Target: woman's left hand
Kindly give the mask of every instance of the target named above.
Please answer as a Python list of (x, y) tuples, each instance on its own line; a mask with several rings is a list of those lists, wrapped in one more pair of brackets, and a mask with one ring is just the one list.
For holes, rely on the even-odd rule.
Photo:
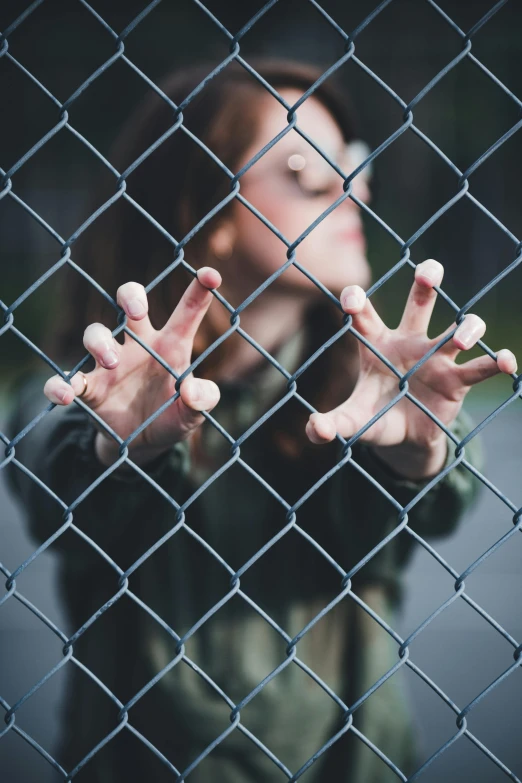
[[(360, 286), (346, 286), (341, 293), (341, 304), (345, 312), (352, 315), (354, 328), (403, 375), (437, 343), (456, 328), (455, 322), (440, 336), (430, 340), (427, 331), (437, 295), (434, 286), (440, 286), (444, 271), (440, 262), (430, 259), (416, 266), (415, 277), (400, 324), (395, 330), (387, 328)], [(474, 385), (501, 372), (511, 374), (517, 371), (516, 357), (507, 349), (498, 350), (496, 361), (486, 355), (459, 365), (454, 362), (461, 350), (470, 350), (484, 334), (486, 326), (483, 320), (474, 314), (467, 314), (452, 337), (409, 378), (409, 392), (421, 402), (447, 427), (454, 421), (470, 388)], [(409, 478), (418, 479), (433, 475), (442, 470), (447, 454), (447, 437), (438, 425), (411, 401), (404, 397), (382, 416), (359, 439), (372, 445), (375, 452), (397, 472)], [(399, 392), (398, 379), (375, 354), (359, 341), (360, 371), (353, 393), (345, 402), (329, 412), (312, 414), (306, 428), (309, 439), (316, 444), (332, 441), (337, 433), (347, 439), (359, 430)]]

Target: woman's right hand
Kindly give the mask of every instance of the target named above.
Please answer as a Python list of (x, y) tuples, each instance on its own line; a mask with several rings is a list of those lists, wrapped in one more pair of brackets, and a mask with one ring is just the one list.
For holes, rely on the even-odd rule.
[[(44, 387), (44, 394), (53, 403), (66, 406), (71, 404), (77, 395), (124, 440), (164, 403), (174, 395), (176, 379), (131, 337), (125, 333), (124, 346), (118, 343), (108, 328), (99, 323), (92, 323), (85, 331), (83, 344), (96, 361), (95, 369), (89, 373), (76, 373), (69, 384), (58, 375), (49, 378)], [(212, 267), (203, 267), (187, 288), (165, 326), (160, 330), (153, 329), (148, 314), (148, 302), (144, 286), (134, 282), (125, 283), (117, 290), (117, 302), (127, 315), (127, 325), (142, 341), (156, 352), (179, 375), (191, 364), (193, 342), (198, 328), (213, 299), (210, 289), (218, 288), (222, 282), (220, 274)], [(213, 381), (195, 378), (191, 372), (182, 382), (178, 399), (144, 429), (129, 445), (129, 457), (138, 464), (148, 462), (185, 438), (205, 420), (201, 411), (211, 411), (221, 398), (218, 387)], [(95, 441), (96, 455), (107, 467), (118, 458), (119, 444), (97, 425), (98, 431)], [(86, 392), (82, 394), (85, 385), (82, 375), (87, 379)]]

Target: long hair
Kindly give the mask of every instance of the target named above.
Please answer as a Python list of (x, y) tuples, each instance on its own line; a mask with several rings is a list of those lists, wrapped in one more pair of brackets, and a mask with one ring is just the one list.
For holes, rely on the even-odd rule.
[[(204, 216), (230, 193), (230, 178), (188, 134), (178, 128), (126, 177), (126, 193), (179, 242)], [(127, 199), (119, 198), (95, 220), (72, 247), (72, 259), (114, 298), (118, 287), (129, 279), (147, 285), (174, 262), (176, 248)], [(183, 125), (233, 171), (256, 134), (262, 96), (267, 90), (235, 61), (208, 82), (183, 110)], [(81, 340), (88, 323), (101, 322), (113, 329), (116, 325), (116, 313), (101, 295), (75, 270), (67, 270), (60, 322), (50, 338), (48, 350), (59, 360), (70, 365), (86, 353)], [(154, 91), (136, 109), (115, 142), (109, 160), (121, 174), (172, 127), (176, 119), (173, 108)], [(353, 354), (353, 338), (346, 334), (312, 364), (299, 381), (299, 393), (319, 409), (338, 404), (347, 390), (343, 372), (348, 354)], [(251, 65), (274, 89), (296, 88), (304, 92), (314, 84), (323, 72), (310, 64), (272, 58), (250, 58)], [(301, 457), (310, 445), (304, 431), (308, 411), (296, 404), (291, 412), (286, 406), (269, 420), (270, 440), (289, 455)], [(151, 322), (160, 329), (171, 314), (192, 277), (181, 265), (168, 274), (149, 294)], [(347, 94), (330, 79), (322, 82), (312, 94), (331, 111), (347, 143), (357, 135), (354, 116)], [(341, 314), (325, 297), (325, 303), (311, 308), (307, 315), (307, 358), (341, 327)], [(178, 107), (205, 78), (213, 67), (203, 64), (181, 68), (158, 85)], [(202, 323), (194, 342), (194, 359), (230, 327), (230, 314), (215, 301)], [(208, 237), (228, 215), (231, 201), (185, 245), (185, 259), (196, 269), (208, 263)], [(235, 333), (217, 347), (197, 370), (200, 377), (210, 377), (242, 338)], [(92, 205), (92, 213), (117, 192), (115, 179), (106, 177)]]

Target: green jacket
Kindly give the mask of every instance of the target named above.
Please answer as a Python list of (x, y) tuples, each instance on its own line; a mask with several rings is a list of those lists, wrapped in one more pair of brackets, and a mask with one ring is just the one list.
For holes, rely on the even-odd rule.
[[(146, 472), (165, 492), (164, 496), (139, 475), (111, 474), (86, 495), (74, 511), (71, 522), (106, 552), (109, 562), (74, 530), (66, 530), (50, 547), (61, 552), (59, 580), (68, 621), (64, 631), (69, 637), (96, 615), (100, 614), (74, 644), (63, 718), (63, 738), (54, 755), (69, 773), (105, 737), (112, 738), (89, 762), (84, 773), (89, 783), (118, 783), (129, 780), (175, 781), (176, 776), (145, 743), (153, 744), (181, 773), (219, 736), (225, 737), (186, 777), (192, 783), (275, 783), (287, 779), (344, 727), (342, 702), (350, 707), (399, 660), (398, 645), (361, 606), (367, 604), (392, 628), (401, 600), (401, 573), (414, 547), (413, 536), (402, 530), (352, 577), (352, 592), (337, 601), (343, 576), (398, 526), (398, 508), (350, 463), (333, 474), (297, 511), (295, 525), (233, 582), (233, 575), (288, 524), (285, 508), (237, 460), (189, 504), (179, 525), (171, 498), (183, 504), (210, 475), (230, 459), (229, 445), (205, 422), (203, 440), (206, 465), (191, 465), (186, 441), (149, 465)], [(418, 767), (417, 742), (404, 690), (402, 666), (356, 709), (352, 726), (299, 778), (306, 783), (333, 780), (343, 783), (395, 783), (397, 776), (364, 741), (364, 736), (408, 776)], [(93, 452), (94, 429), (84, 412), (75, 404), (68, 409), (55, 408), (16, 446), (16, 456), (68, 506), (104, 473)], [(480, 483), (459, 464), (412, 508), (407, 525), (423, 537), (451, 534)], [(221, 400), (213, 415), (232, 433), (242, 433), (266, 408), (266, 399), (278, 389), (285, 394), (285, 381), (272, 367), (250, 384), (221, 387)], [(291, 505), (313, 485), (315, 478), (300, 471), (299, 461), (264, 452), (254, 434), (241, 447), (241, 458)], [(62, 504), (11, 465), (9, 480), (25, 506), (31, 536), (40, 545), (64, 524)], [(384, 466), (363, 443), (353, 446), (353, 460), (404, 507), (426, 484), (402, 479)], [(45, 404), (40, 377), (20, 388), (17, 409), (7, 432), (13, 437)], [(129, 575), (127, 588), (118, 584), (119, 576), (162, 538), (162, 544)], [(164, 675), (129, 708), (127, 721), (118, 719), (118, 711), (162, 671)], [(238, 725), (230, 720), (233, 708), (280, 666), (279, 672), (240, 708)], [(288, 655), (289, 642), (332, 601), (334, 605), (299, 640)], [(466, 448), (466, 458), (479, 468), (481, 464), (480, 446), (475, 438)], [(463, 412), (452, 427), (460, 440), (473, 425)], [(297, 344), (293, 337), (277, 356), (289, 368)], [(332, 557), (333, 564), (314, 546), (311, 537)], [(193, 629), (180, 651), (176, 641)], [(257, 738), (272, 756), (262, 751), (252, 738)], [(454, 448), (449, 449), (448, 464), (454, 461)], [(308, 674), (313, 669), (324, 688)]]

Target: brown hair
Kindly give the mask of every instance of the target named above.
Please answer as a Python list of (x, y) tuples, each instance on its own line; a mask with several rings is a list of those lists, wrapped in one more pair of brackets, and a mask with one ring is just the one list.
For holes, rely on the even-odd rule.
[[(126, 193), (179, 241), (230, 192), (230, 181), (220, 167), (186, 133), (179, 129), (168, 136), (126, 179)], [(73, 260), (114, 298), (117, 288), (129, 279), (148, 285), (174, 260), (176, 248), (126, 200), (121, 197), (93, 222), (71, 249)], [(255, 137), (260, 100), (267, 90), (238, 63), (232, 62), (206, 85), (183, 111), (183, 124), (232, 171)], [(84, 328), (95, 320), (116, 327), (115, 310), (74, 270), (67, 270), (65, 310), (48, 347), (53, 357), (69, 365), (84, 356), (82, 339)], [(116, 141), (109, 159), (121, 173), (175, 124), (175, 110), (154, 91), (137, 108)], [(299, 382), (299, 393), (318, 408), (337, 405), (346, 391), (342, 370), (353, 339), (348, 334), (319, 357)], [(271, 58), (249, 58), (252, 67), (276, 90), (287, 86), (307, 91), (323, 72), (309, 64)], [(149, 293), (151, 321), (157, 329), (165, 323), (192, 277), (180, 266)], [(308, 413), (296, 403), (296, 414), (289, 417), (285, 407), (270, 419), (270, 428), (281, 448), (297, 457), (309, 443), (303, 430)], [(329, 79), (320, 84), (313, 93), (333, 114), (347, 142), (355, 137), (354, 117), (346, 93)], [(307, 313), (307, 358), (341, 326), (341, 315), (325, 296), (325, 303)], [(158, 87), (178, 106), (212, 70), (211, 64), (186, 67), (168, 76)], [(194, 359), (231, 325), (227, 309), (214, 302), (199, 329), (194, 346)], [(197, 269), (207, 263), (207, 239), (225, 217), (233, 202), (229, 203), (185, 245), (185, 260)], [(202, 364), (197, 374), (208, 378), (242, 337), (232, 334)], [(116, 193), (114, 179), (102, 184), (91, 213)]]

